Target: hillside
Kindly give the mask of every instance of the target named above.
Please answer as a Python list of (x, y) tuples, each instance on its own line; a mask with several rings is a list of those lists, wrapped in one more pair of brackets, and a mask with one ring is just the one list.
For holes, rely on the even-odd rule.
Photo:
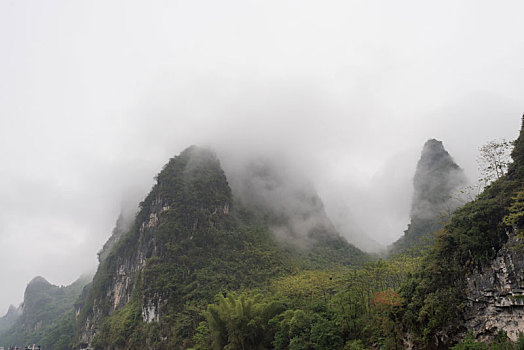
[(86, 284), (90, 282), (90, 276), (83, 276), (70, 285), (61, 287), (53, 285), (42, 277), (36, 277), (28, 284), (24, 294), (24, 300), (18, 317), (12, 325), (0, 335), (0, 345), (5, 347), (14, 345), (21, 346), (28, 344), (41, 344), (44, 348), (61, 349), (70, 349), (73, 345), (74, 324), (73, 319), (74, 305)]
[(17, 321), (20, 316), (22, 312), (21, 307), (16, 307), (12, 305), (11, 304), (7, 312), (4, 316), (0, 318), (0, 334), (9, 329)]
[[(156, 184), (142, 203), (132, 227), (114, 246), (110, 253), (101, 262), (78, 316), (79, 331), (78, 340), (82, 347), (113, 348), (135, 347), (142, 348), (175, 348), (189, 345), (200, 322), (204, 320), (203, 311), (217, 293), (263, 286), (276, 277), (286, 275), (298, 269), (341, 266), (360, 263), (366, 258), (365, 254), (351, 246), (334, 231), (328, 222), (299, 229), (291, 224), (294, 218), (277, 209), (278, 217), (255, 206), (242, 205), (234, 196), (218, 160), (212, 151), (192, 146), (170, 160), (158, 175)], [(277, 227), (293, 228), (295, 237), (307, 237), (307, 244), (299, 247), (294, 240), (287, 243), (274, 236)], [(314, 197), (316, 215), (323, 211), (319, 198)], [(277, 201), (270, 204), (278, 208), (283, 205)]]

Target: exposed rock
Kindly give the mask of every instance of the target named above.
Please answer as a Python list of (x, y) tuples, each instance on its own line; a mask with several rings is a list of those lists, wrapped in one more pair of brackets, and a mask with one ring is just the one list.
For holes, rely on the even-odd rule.
[(512, 234), (505, 246), (497, 253), (496, 257), (489, 266), (475, 269), (471, 275), (467, 277), (467, 297), (468, 303), (465, 314), (465, 327), (472, 332), (476, 340), (490, 342), (499, 331), (505, 331), (510, 339), (514, 341), (518, 339), (519, 333), (524, 331), (524, 242)]

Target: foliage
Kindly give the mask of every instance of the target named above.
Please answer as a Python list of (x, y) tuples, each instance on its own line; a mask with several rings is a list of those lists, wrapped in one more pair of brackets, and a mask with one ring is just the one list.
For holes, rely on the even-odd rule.
[(75, 330), (74, 313), (74, 305), (90, 277), (84, 276), (69, 286), (62, 287), (54, 286), (42, 278), (38, 277), (31, 281), (26, 289), (24, 300), (24, 306), (23, 313), (11, 328), (1, 335), (0, 340), (0, 345), (10, 346), (15, 345), (20, 346), (26, 344), (39, 344), (46, 348), (56, 349), (60, 350), (71, 349), (74, 343)]
[(278, 278), (272, 282), (264, 293), (218, 295), (214, 304), (209, 305), (206, 314), (207, 322), (200, 325), (204, 330), (197, 333), (193, 339), (198, 338), (197, 348), (205, 348), (205, 344), (214, 344), (214, 348), (242, 348), (242, 344), (247, 348), (255, 348), (249, 342), (256, 338), (259, 348), (289, 349), (341, 349), (346, 348), (361, 349), (370, 347), (401, 348), (402, 338), (397, 315), (402, 307), (402, 298), (395, 291), (403, 282), (416, 265), (416, 259), (404, 257), (402, 259), (372, 262), (361, 268), (347, 268), (340, 267), (329, 270), (309, 270)]
[(465, 339), (460, 343), (450, 348), (453, 350), (481, 350), (485, 349), (496, 350), (520, 350), (524, 349), (524, 334), (520, 333), (518, 340), (516, 342), (512, 342), (504, 331), (500, 331), (495, 337), (493, 342), (489, 345), (484, 342), (475, 342), (472, 332), (468, 332)]
[(244, 293), (238, 295), (230, 294), (226, 297), (221, 294), (217, 295), (216, 300), (216, 304), (212, 304), (207, 307), (206, 317), (213, 339), (212, 343), (213, 348), (234, 350), (239, 349), (263, 349), (269, 347), (272, 336), (268, 326), (269, 320), (282, 311), (283, 307), (281, 303), (269, 300), (263, 300), (260, 295), (256, 295), (250, 296)]
[(501, 140), (492, 140), (479, 148), (480, 154), (478, 160), (480, 171), (482, 178), (480, 179), (482, 184), (488, 184), (503, 177), (507, 173), (508, 167), (511, 161), (510, 155), (513, 146), (512, 142), (503, 139)]
[(517, 192), (513, 198), (513, 202), (509, 208), (509, 214), (504, 217), (504, 223), (508, 226), (512, 227), (516, 230), (522, 235), (524, 226), (524, 190), (522, 190)]

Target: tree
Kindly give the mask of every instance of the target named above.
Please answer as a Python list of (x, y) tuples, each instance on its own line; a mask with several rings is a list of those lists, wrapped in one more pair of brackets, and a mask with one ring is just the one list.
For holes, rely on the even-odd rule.
[(511, 162), (511, 158), (510, 156), (514, 143), (503, 139), (501, 140), (492, 140), (479, 148), (480, 154), (477, 160), (479, 165), (480, 172), (482, 176), (480, 180), (485, 186), (495, 180), (499, 179), (507, 173), (508, 166)]
[(259, 295), (250, 296), (244, 293), (238, 295), (231, 293), (225, 297), (221, 294), (216, 296), (216, 304), (210, 304), (207, 309), (206, 316), (212, 338), (213, 347), (217, 349), (239, 350), (252, 349), (264, 349), (269, 347), (273, 336), (268, 324), (269, 320), (283, 311), (283, 305), (278, 302), (270, 300), (265, 300)]

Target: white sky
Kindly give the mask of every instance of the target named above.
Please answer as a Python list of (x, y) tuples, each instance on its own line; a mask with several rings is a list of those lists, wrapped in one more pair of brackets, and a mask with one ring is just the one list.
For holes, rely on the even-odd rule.
[(222, 152), (268, 152), (288, 157), (313, 180), (331, 214), (343, 211), (351, 225), (384, 245), (398, 238), (407, 225), (411, 193), (411, 181), (423, 142), (430, 137), (439, 138), (472, 180), (476, 179), (477, 148), (490, 139), (516, 138), (524, 105), (524, 1), (460, 1), (369, 1), (196, 0), (174, 1), (0, 0), (0, 164), (0, 312), (21, 301), (26, 283), (38, 274), (57, 284), (69, 284), (82, 273), (96, 268), (96, 254), (111, 232), (122, 204), (140, 200), (149, 190), (155, 176), (167, 159), (191, 144), (212, 145)]

